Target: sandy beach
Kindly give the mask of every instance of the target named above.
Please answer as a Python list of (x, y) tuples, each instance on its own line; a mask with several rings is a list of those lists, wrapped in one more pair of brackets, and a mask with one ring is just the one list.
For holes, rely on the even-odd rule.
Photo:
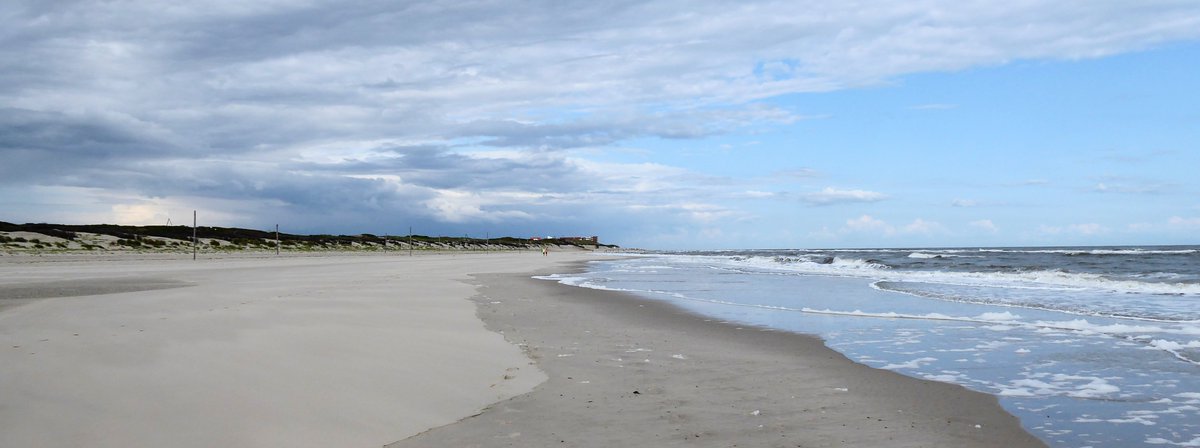
[(546, 379), (516, 347), (483, 327), (470, 300), (476, 288), (463, 282), (469, 272), (524, 272), (583, 255), (524, 252), (506, 255), (472, 254), (413, 256), (340, 256), (291, 258), (161, 259), (6, 257), (0, 261), (0, 303), (7, 304), (0, 317), (0, 447), (135, 447), (380, 446), (475, 413), (491, 403), (528, 391)]
[(529, 278), (532, 274), (573, 270), (595, 254), (516, 252), (417, 256), (331, 256), (298, 258), (156, 259), (48, 259), (12, 257), (0, 261), (0, 446), (186, 447), (335, 446), (1042, 446), (990, 397), (947, 384), (918, 380), (852, 363), (812, 337), (715, 322), (661, 303), (610, 292), (581, 289)]

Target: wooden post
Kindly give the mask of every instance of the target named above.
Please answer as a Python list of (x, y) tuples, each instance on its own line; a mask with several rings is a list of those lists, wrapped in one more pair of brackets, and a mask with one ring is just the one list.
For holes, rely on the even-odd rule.
[(196, 219), (196, 209), (193, 212), (193, 260), (196, 260), (197, 256), (198, 246)]
[(276, 245), (276, 255), (279, 256), (280, 254), (280, 245), (279, 226), (277, 223), (275, 227)]
[(409, 252), (410, 258), (413, 254), (413, 245), (412, 236), (413, 236), (412, 232), (412, 228), (410, 225), (409, 229), (409, 233), (408, 237), (410, 248)]

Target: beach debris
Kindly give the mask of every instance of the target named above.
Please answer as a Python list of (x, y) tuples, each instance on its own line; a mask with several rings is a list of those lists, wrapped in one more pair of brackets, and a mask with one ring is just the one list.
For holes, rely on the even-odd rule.
[(631, 393), (635, 395), (640, 395), (640, 391), (636, 390), (635, 390)]
[(761, 411), (759, 410), (755, 410), (751, 412), (750, 415), (755, 416), (759, 416), (761, 413)]
[(845, 388), (839, 387), (837, 388), (833, 388), (833, 390), (841, 392), (848, 392), (848, 388)]
[(977, 424), (973, 426), (977, 429), (981, 429), (983, 427), (979, 424)]
[(684, 360), (688, 359), (685, 355), (681, 354), (673, 354), (671, 357), (675, 359)]

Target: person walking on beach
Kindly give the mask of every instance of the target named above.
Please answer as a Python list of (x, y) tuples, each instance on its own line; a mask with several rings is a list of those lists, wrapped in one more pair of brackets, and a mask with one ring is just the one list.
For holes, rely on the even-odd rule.
[(544, 246), (543, 245), (542, 252), (543, 256), (548, 256), (548, 247)]

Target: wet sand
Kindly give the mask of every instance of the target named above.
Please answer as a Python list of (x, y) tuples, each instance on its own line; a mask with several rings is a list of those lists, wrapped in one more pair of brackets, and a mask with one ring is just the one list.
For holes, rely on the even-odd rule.
[(994, 397), (948, 384), (915, 379), (854, 363), (828, 348), (815, 337), (715, 322), (668, 304), (613, 292), (584, 289), (516, 275), (477, 275), (479, 316), (492, 328), (523, 349), (550, 378), (532, 392), (493, 405), (484, 412), (456, 424), (438, 428), (388, 447), (535, 447), (692, 446), (793, 447), (855, 446), (922, 447), (1032, 447), (1045, 446), (1021, 428), (1017, 419), (1004, 411)]

